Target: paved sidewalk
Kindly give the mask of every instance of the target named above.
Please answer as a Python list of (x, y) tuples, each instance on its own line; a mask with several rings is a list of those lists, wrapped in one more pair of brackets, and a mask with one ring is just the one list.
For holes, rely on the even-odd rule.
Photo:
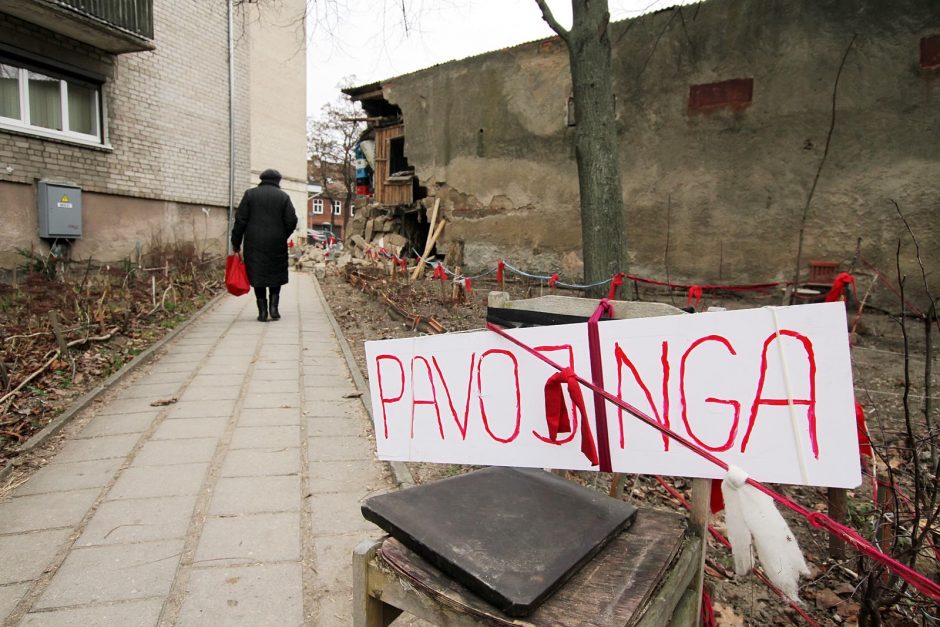
[[(356, 391), (312, 277), (295, 273), (282, 293), (281, 321), (257, 323), (254, 297), (226, 297), (166, 347), (165, 352), (106, 404), (98, 404), (90, 421), (53, 459), (0, 505), (0, 616), (10, 625), (351, 625), (351, 548), (379, 530), (362, 519), (359, 509), (361, 498), (391, 488), (367, 436), (372, 428), (358, 398), (345, 398)], [(174, 397), (179, 401), (163, 407), (150, 406), (153, 401)]]

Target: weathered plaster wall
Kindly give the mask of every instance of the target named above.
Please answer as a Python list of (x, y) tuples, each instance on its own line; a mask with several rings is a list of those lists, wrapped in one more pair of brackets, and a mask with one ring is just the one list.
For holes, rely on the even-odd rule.
[[(700, 283), (762, 281), (792, 277), (800, 218), (824, 150), (831, 120), (833, 87), (840, 62), (854, 36), (839, 83), (834, 133), (808, 217), (803, 259), (851, 260), (860, 236), (864, 256), (886, 270), (892, 269), (898, 237), (911, 249), (891, 201), (900, 203), (933, 274), (940, 265), (940, 71), (919, 67), (920, 39), (940, 33), (940, 4), (934, 0), (715, 0), (611, 25), (628, 243), (633, 273), (664, 278), (667, 268), (672, 279)], [(401, 107), (406, 127), (406, 155), (431, 193), (441, 195), (453, 224), (447, 237), (465, 239), (468, 264), (491, 264), (501, 256), (535, 269), (557, 269), (566, 256), (569, 270), (580, 245), (577, 175), (573, 155), (573, 130), (564, 121), (570, 89), (566, 49), (555, 38), (432, 68), (384, 82), (386, 98)], [(689, 86), (739, 78), (753, 78), (753, 101), (744, 110), (689, 111)]]
[[(73, 259), (94, 259), (100, 261), (116, 262), (124, 259), (137, 260), (138, 250), (145, 254), (156, 245), (171, 245), (191, 241), (199, 252), (222, 254), (226, 251), (227, 210), (223, 208), (168, 201), (83, 192), (83, 230), (85, 234), (107, 234), (106, 237), (88, 236), (73, 243), (71, 254)], [(23, 184), (0, 183), (0, 206), (4, 207), (4, 226), (0, 251), (0, 268), (11, 268), (24, 262), (17, 249), (30, 250), (31, 244), (40, 254), (45, 254), (49, 247), (37, 241), (36, 186)]]

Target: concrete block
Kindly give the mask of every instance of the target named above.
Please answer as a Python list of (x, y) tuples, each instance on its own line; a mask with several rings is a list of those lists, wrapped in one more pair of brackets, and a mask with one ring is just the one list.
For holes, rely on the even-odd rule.
[(152, 440), (146, 443), (138, 452), (131, 466), (159, 466), (203, 462), (210, 462), (218, 445), (218, 438), (194, 438), (190, 439), (168, 440)]
[(140, 437), (138, 434), (123, 434), (117, 435), (68, 441), (55, 455), (52, 459), (53, 463), (64, 463), (126, 457), (137, 443)]
[(78, 524), (90, 508), (101, 492), (99, 488), (83, 489), (64, 492), (16, 497), (0, 504), (0, 528), (5, 533), (9, 533), (65, 527), (72, 527)]
[(89, 521), (83, 533), (75, 543), (76, 547), (112, 544), (126, 544), (180, 538), (184, 538), (190, 523), (197, 496), (194, 495), (106, 501), (101, 504)]
[(299, 511), (301, 502), (301, 484), (299, 474), (290, 476), (272, 476), (220, 478), (215, 487), (209, 508), (209, 514), (217, 516), (268, 512)]
[(167, 416), (169, 418), (194, 418), (227, 417), (231, 416), (234, 411), (235, 401), (231, 399), (227, 400), (210, 400), (180, 399), (180, 401), (172, 406), (169, 410)]
[(254, 394), (247, 394), (243, 406), (244, 409), (259, 409), (272, 408), (299, 407), (300, 403), (299, 393), (256, 393)]
[(298, 426), (271, 426), (269, 427), (238, 427), (234, 431), (230, 446), (231, 450), (242, 449), (300, 447), (300, 430)]
[[(28, 591), (31, 583), (18, 584), (5, 586), (0, 586), (0, 616), (6, 617), (14, 608), (20, 600)], [(26, 624), (25, 622), (19, 624)]]
[(75, 549), (68, 556), (34, 607), (44, 608), (135, 599), (166, 595), (173, 581), (183, 546), (183, 539), (127, 545), (102, 546)]
[(100, 488), (108, 484), (124, 461), (123, 458), (56, 464), (50, 464), (40, 469), (23, 485), (18, 488), (16, 494), (19, 496), (55, 492), (63, 492), (77, 489)]
[(22, 627), (103, 627), (107, 626), (136, 627), (151, 627), (157, 624), (163, 605), (163, 600), (158, 598), (124, 602), (117, 604), (92, 607), (66, 608), (27, 614), (19, 624)]
[(207, 564), (218, 566), (263, 562), (300, 560), (300, 538), (299, 511), (287, 513), (266, 513), (223, 518), (210, 518), (206, 520), (200, 540), (195, 553), (194, 565)]
[(312, 501), (312, 532), (314, 536), (343, 534), (358, 531), (378, 533), (378, 528), (363, 518), (360, 510), (362, 494), (359, 490), (352, 492), (328, 493), (318, 494)]
[(194, 495), (200, 490), (208, 467), (208, 463), (196, 463), (171, 466), (156, 466), (132, 467), (125, 470), (107, 495), (108, 500), (149, 498), (167, 496)]
[(240, 449), (228, 451), (220, 472), (220, 476), (225, 477), (267, 476), (296, 474), (300, 472), (300, 450), (297, 446), (292, 448), (262, 449)]
[[(181, 627), (187, 626), (200, 627), (207, 625), (299, 625), (304, 623), (303, 608), (303, 589), (301, 565), (297, 564), (262, 564), (240, 567), (193, 569), (187, 587), (187, 592), (176, 626)], [(318, 623), (324, 626), (331, 623)]]
[(122, 415), (104, 415), (94, 417), (76, 437), (76, 439), (91, 438), (108, 435), (113, 435), (137, 433), (141, 433), (149, 429), (159, 412), (155, 410), (151, 412)]
[(0, 572), (0, 585), (29, 581), (37, 578), (43, 573), (60, 549), (64, 546), (72, 532), (71, 528), (5, 535), (0, 535), (0, 563), (4, 564)]
[(283, 426), (300, 425), (301, 415), (301, 411), (299, 407), (292, 408), (275, 408), (253, 409), (242, 409), (238, 421), (238, 427), (261, 426)]
[(154, 433), (153, 439), (172, 439), (203, 438), (207, 437), (218, 438), (224, 431), (229, 418), (193, 418), (165, 420)]
[(337, 436), (335, 437), (314, 437), (309, 439), (308, 449), (309, 459), (313, 461), (332, 461), (373, 460), (373, 444), (366, 438), (355, 436)]
[[(308, 466), (311, 493), (317, 494), (343, 492), (350, 493), (374, 494), (384, 490), (386, 486), (380, 463), (372, 460), (357, 460), (355, 461), (329, 462), (311, 461)], [(314, 507), (320, 507), (315, 500)]]

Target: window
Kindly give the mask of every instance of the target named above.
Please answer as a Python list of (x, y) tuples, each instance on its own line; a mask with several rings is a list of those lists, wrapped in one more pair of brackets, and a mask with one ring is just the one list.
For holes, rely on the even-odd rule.
[(323, 214), (323, 199), (319, 198), (315, 198), (312, 202), (312, 213), (318, 215)]
[(20, 130), (47, 137), (60, 137), (87, 142), (102, 143), (101, 120), (101, 85), (59, 75), (53, 71), (26, 67), (20, 63), (0, 58), (0, 128)]
[(350, 217), (354, 217), (354, 205), (352, 204), (350, 204), (349, 209), (349, 215)]
[(333, 200), (332, 203), (332, 214), (338, 216), (342, 215), (342, 202)]

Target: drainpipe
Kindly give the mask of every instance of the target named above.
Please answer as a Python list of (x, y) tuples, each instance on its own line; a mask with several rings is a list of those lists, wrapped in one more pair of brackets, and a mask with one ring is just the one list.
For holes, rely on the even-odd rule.
[(233, 0), (226, 0), (228, 23), (228, 46), (229, 92), (228, 97), (229, 107), (229, 184), (227, 249), (229, 254), (232, 254), (231, 234), (234, 221), (234, 196), (235, 174), (235, 117), (234, 112), (235, 90), (235, 63), (233, 21)]

